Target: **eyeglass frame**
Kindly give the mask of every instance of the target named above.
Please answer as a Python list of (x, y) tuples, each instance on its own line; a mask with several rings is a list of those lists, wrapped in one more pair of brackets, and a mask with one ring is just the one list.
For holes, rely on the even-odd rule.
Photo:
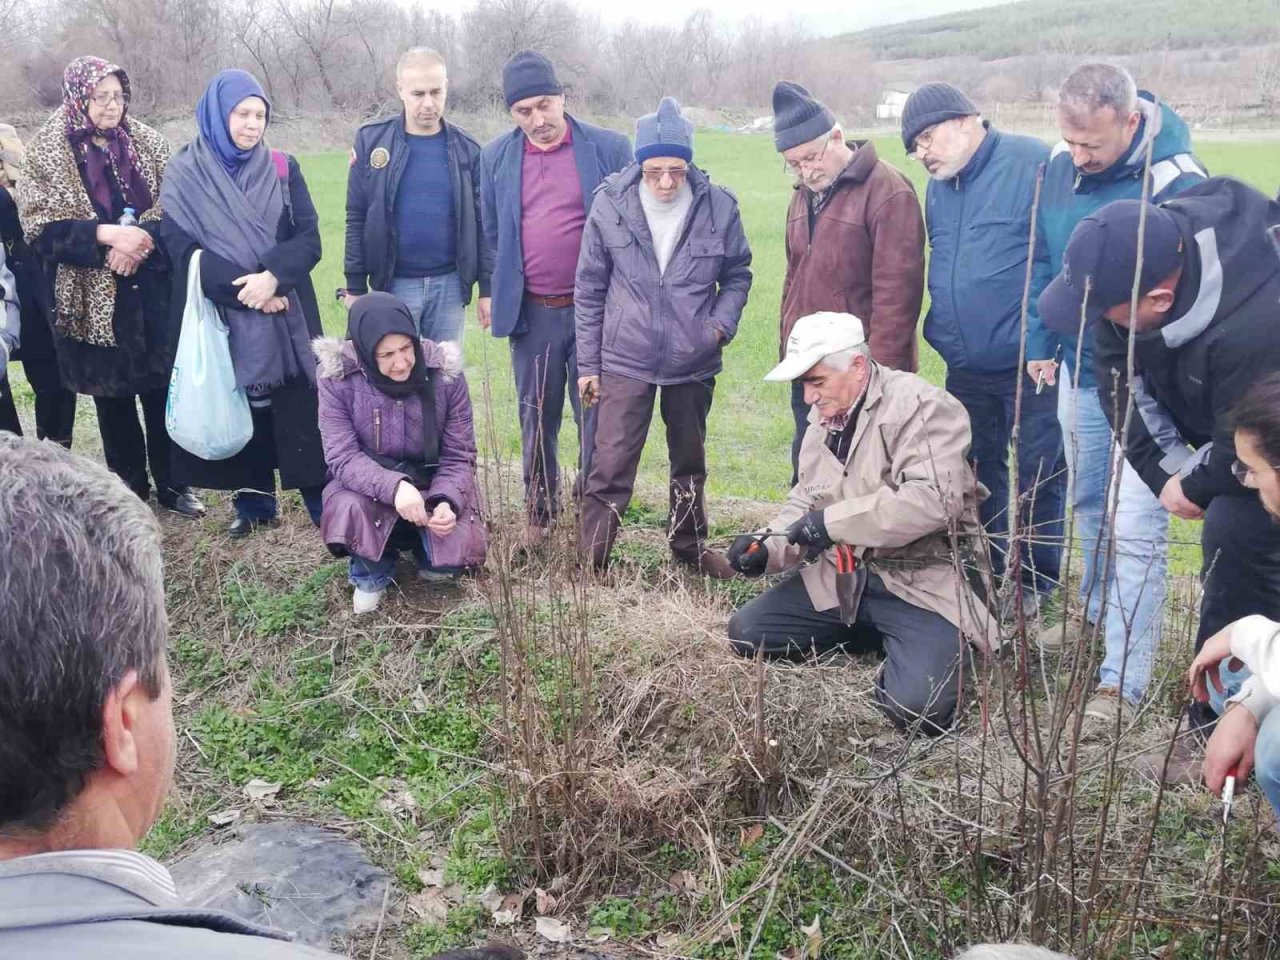
[(115, 103), (125, 106), (129, 103), (130, 98), (128, 93), (124, 91), (112, 91), (105, 94), (106, 100), (98, 99), (105, 95), (100, 93), (91, 94), (89, 100), (97, 106), (102, 107), (107, 107)]
[[(1233, 462), (1230, 469), (1233, 477), (1243, 486), (1249, 487), (1247, 479), (1255, 475), (1255, 471), (1250, 467), (1240, 458), (1236, 458)], [(1280, 466), (1269, 464), (1267, 465), (1273, 470), (1280, 470)]]
[(812, 160), (804, 160), (795, 162), (789, 161), (784, 159), (784, 173), (796, 178), (803, 177), (803, 172), (799, 166), (802, 164), (807, 167), (812, 167), (818, 165), (822, 160), (835, 132), (833, 128), (827, 135), (823, 145), (816, 158)]
[(687, 178), (689, 171), (689, 167), (677, 168), (660, 168), (653, 170), (645, 168), (642, 164), (641, 169), (642, 179), (653, 184), (657, 184), (661, 182), (663, 176), (670, 176), (673, 183), (678, 184)]
[(940, 121), (939, 123), (931, 124), (916, 135), (911, 149), (908, 155), (914, 155), (922, 145), (927, 151), (931, 146), (932, 142), (936, 134), (937, 129), (946, 121)]

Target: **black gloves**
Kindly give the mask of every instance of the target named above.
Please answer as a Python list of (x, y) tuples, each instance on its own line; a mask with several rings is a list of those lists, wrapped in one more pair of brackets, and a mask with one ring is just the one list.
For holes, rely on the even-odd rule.
[(806, 547), (806, 559), (813, 560), (834, 543), (828, 534), (822, 510), (812, 510), (805, 514), (788, 528), (786, 532), (787, 539), (790, 544)]
[(760, 535), (743, 535), (736, 538), (730, 547), (727, 556), (729, 566), (748, 577), (762, 576), (765, 572), (768, 562), (768, 549)]

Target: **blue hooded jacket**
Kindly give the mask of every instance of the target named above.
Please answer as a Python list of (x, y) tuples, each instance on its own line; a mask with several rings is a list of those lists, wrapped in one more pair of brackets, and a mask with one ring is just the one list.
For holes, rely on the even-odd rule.
[[(1141, 198), (1148, 141), (1153, 138), (1149, 199), (1157, 204), (1208, 178), (1206, 170), (1191, 152), (1190, 134), (1186, 123), (1168, 106), (1143, 89), (1139, 93), (1139, 109), (1143, 116), (1127, 154), (1111, 167), (1094, 175), (1081, 174), (1075, 167), (1064, 141), (1055, 147), (1046, 172), (1039, 211), (1039, 225), (1047, 246), (1053, 276), (1060, 272), (1067, 244), (1078, 222), (1112, 201)], [(1034, 334), (1029, 333), (1028, 359), (1050, 359), (1060, 343), (1069, 375), (1084, 389), (1096, 389), (1091, 336), (1060, 335), (1044, 328), (1036, 314)], [(1081, 355), (1080, 369), (1075, 370), (1077, 349)]]
[[(1003, 373), (1017, 369), (1021, 334), (1021, 308), (1026, 278), (1027, 256), (1036, 178), (1049, 155), (1048, 146), (1035, 138), (1001, 133), (987, 124), (987, 135), (965, 167), (949, 180), (929, 180), (926, 193), (926, 220), (931, 251), (928, 280), (931, 301), (924, 327), (924, 336), (950, 368), (980, 373)], [(1045, 243), (1040, 242), (1035, 257), (1029, 306), (1033, 316), (1037, 298), (1052, 276)], [(1029, 317), (1029, 331), (1041, 327)]]

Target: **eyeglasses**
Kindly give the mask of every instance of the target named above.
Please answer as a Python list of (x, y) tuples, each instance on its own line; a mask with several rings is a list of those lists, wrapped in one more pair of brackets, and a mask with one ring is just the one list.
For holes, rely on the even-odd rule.
[(100, 107), (106, 107), (117, 103), (123, 105), (128, 103), (128, 95), (122, 91), (118, 92), (98, 93), (91, 95), (90, 99), (96, 105)]
[(685, 168), (642, 168), (642, 174), (645, 181), (651, 184), (659, 184), (664, 176), (669, 177), (673, 183), (678, 184), (686, 179), (688, 171), (686, 166)]
[(829, 133), (824, 141), (822, 148), (815, 157), (801, 159), (794, 162), (784, 160), (784, 172), (796, 178), (803, 176), (803, 168), (816, 166), (822, 161), (826, 150), (832, 139), (832, 134)]
[[(1255, 486), (1255, 471), (1246, 464), (1241, 459), (1236, 459), (1231, 466), (1231, 471), (1234, 478), (1243, 485), (1249, 487)], [(1280, 467), (1273, 465), (1268, 465), (1274, 470), (1280, 470)]]
[(920, 148), (929, 149), (940, 124), (934, 124), (917, 134), (911, 153), (915, 153)]

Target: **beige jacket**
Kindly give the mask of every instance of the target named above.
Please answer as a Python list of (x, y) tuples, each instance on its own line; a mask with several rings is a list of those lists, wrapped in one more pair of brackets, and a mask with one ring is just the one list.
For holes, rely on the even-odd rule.
[[(799, 456), (799, 483), (765, 532), (782, 533), (806, 512), (822, 508), (828, 533), (836, 543), (853, 545), (869, 571), (878, 575), (891, 593), (909, 603), (937, 613), (961, 629), (965, 638), (987, 651), (999, 645), (996, 619), (970, 587), (970, 578), (980, 577), (991, 594), (976, 505), (988, 494), (978, 483), (967, 460), (971, 439), (968, 415), (958, 400), (914, 374), (892, 370), (874, 363), (847, 461), (842, 463), (830, 452), (816, 406), (812, 409)], [(837, 607), (835, 552), (828, 549), (820, 559), (800, 572), (816, 610), (827, 610)], [(779, 572), (801, 563), (803, 548), (787, 544), (785, 535), (768, 538), (769, 572)], [(963, 576), (953, 558), (952, 533), (971, 577)]]

